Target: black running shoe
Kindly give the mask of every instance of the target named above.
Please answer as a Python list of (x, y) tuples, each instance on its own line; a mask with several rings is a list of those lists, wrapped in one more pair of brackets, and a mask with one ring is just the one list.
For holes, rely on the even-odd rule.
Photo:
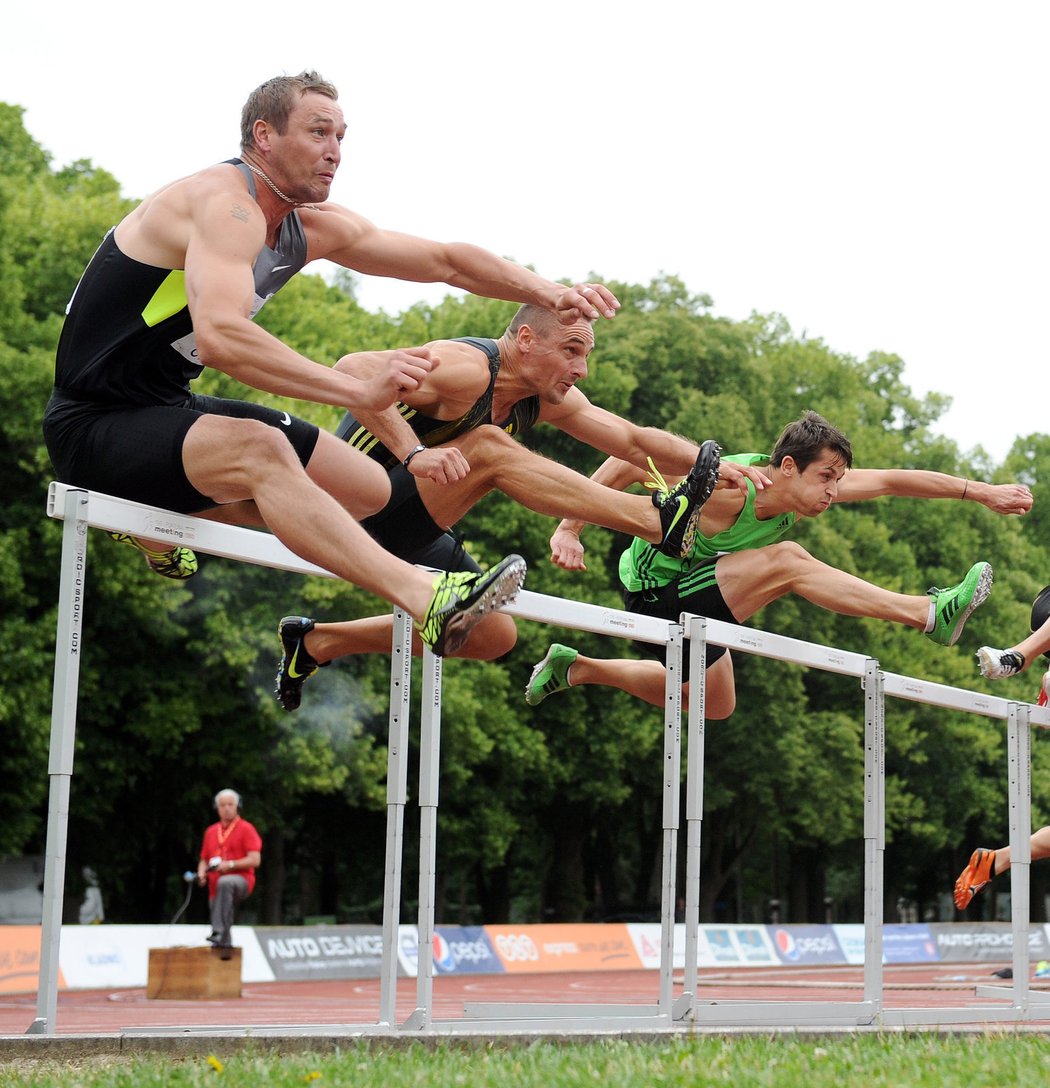
[(662, 477), (650, 464), (655, 483), (655, 492), (652, 497), (653, 504), (659, 509), (663, 536), (657, 548), (661, 553), (676, 558), (683, 558), (689, 555), (694, 545), (701, 508), (714, 491), (718, 479), (721, 448), (711, 439), (701, 445), (694, 466), (683, 480), (672, 488), (668, 488)]
[(305, 649), (304, 638), (315, 627), (315, 620), (300, 616), (287, 616), (280, 621), (278, 631), (282, 649), (282, 656), (277, 667), (275, 693), (278, 703), (287, 711), (294, 711), (300, 706), (303, 683), (322, 666)]

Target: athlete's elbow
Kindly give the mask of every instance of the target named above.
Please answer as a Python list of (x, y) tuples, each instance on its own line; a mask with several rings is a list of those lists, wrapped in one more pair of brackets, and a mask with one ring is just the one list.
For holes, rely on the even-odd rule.
[(232, 374), (237, 368), (244, 354), (237, 350), (232, 330), (220, 323), (208, 321), (195, 322), (194, 331), (195, 337), (196, 361), (205, 366)]

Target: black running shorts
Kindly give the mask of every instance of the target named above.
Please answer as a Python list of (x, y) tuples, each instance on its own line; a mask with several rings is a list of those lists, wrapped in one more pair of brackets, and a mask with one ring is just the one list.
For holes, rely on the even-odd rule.
[(418, 562), (413, 556), (436, 541), (445, 533), (445, 529), (435, 523), (420, 498), (414, 477), (403, 465), (397, 465), (388, 472), (391, 488), (391, 496), (386, 506), (375, 514), (362, 520), (362, 526), (387, 550), (399, 557), (412, 562)]
[(318, 427), (285, 413), (253, 403), (192, 394), (184, 405), (119, 406), (70, 398), (55, 391), (48, 404), (44, 420), (44, 436), (58, 479), (63, 483), (182, 513), (194, 513), (215, 507), (215, 501), (196, 490), (187, 480), (182, 461), (182, 448), (187, 431), (197, 419), (207, 414), (258, 420), (285, 432), (303, 467), (309, 462), (318, 438)]
[[(714, 578), (714, 567), (720, 557), (714, 556), (693, 568), (689, 573), (690, 582), (695, 582), (699, 571), (709, 567), (711, 576), (703, 588), (682, 596), (679, 578), (658, 589), (635, 592), (624, 590), (624, 607), (628, 611), (672, 621), (678, 623), (683, 612), (733, 624), (739, 622), (729, 609)], [(633, 645), (648, 656), (666, 659), (666, 648), (662, 645), (634, 640)], [(727, 647), (709, 645), (706, 649), (705, 663), (708, 668), (728, 652)], [(689, 657), (687, 644), (683, 653), (683, 682), (689, 682)]]
[(362, 520), (363, 527), (387, 550), (408, 562), (441, 571), (467, 571), (481, 574), (482, 568), (465, 550), (455, 536), (435, 523), (420, 498), (414, 476), (405, 468), (399, 464), (389, 471), (391, 498), (385, 507), (374, 515)]

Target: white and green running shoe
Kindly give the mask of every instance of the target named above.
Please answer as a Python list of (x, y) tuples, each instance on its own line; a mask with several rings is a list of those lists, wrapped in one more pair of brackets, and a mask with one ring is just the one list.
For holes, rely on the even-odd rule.
[(963, 580), (956, 586), (946, 589), (931, 588), (927, 591), (934, 604), (934, 628), (926, 634), (934, 641), (942, 645), (950, 646), (956, 643), (969, 616), (989, 596), (993, 578), (991, 565), (986, 562), (978, 562), (972, 566)]
[(145, 558), (151, 570), (163, 577), (178, 580), (186, 580), (198, 572), (198, 562), (194, 552), (188, 548), (177, 546), (166, 549), (153, 549), (146, 546), (130, 535), (117, 532), (109, 532), (110, 537), (118, 542), (128, 544), (140, 552)]
[(535, 706), (542, 702), (546, 697), (556, 692), (567, 690), (570, 686), (567, 680), (568, 670), (578, 657), (578, 651), (570, 647), (559, 644), (551, 644), (544, 658), (534, 668), (525, 689), (525, 700), (528, 705)]
[(496, 610), (514, 600), (524, 580), (527, 569), (525, 559), (512, 553), (484, 573), (464, 572), (445, 572), (435, 584), (434, 593), (422, 622), (415, 624), (423, 641), (437, 657), (452, 654), (462, 647), (472, 629), (485, 613)]

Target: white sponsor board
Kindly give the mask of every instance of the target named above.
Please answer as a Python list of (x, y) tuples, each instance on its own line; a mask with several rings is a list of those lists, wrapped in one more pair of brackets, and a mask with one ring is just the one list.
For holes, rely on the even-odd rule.
[[(704, 925), (699, 926), (698, 941), (698, 967), (733, 966), (757, 966), (780, 963), (764, 925)], [(656, 969), (660, 967), (661, 927), (658, 923), (628, 923), (627, 928), (639, 958), (647, 969)], [(673, 942), (673, 968), (683, 968), (685, 964), (685, 925), (678, 922), (674, 927)]]
[[(149, 949), (183, 946), (205, 946), (210, 927), (206, 925), (71, 925), (62, 927), (59, 961), (66, 987), (73, 989), (143, 987), (147, 985)], [(245, 983), (274, 981), (274, 974), (261, 949), (251, 927), (235, 925), (231, 929), (232, 943), (242, 949), (242, 979)]]

